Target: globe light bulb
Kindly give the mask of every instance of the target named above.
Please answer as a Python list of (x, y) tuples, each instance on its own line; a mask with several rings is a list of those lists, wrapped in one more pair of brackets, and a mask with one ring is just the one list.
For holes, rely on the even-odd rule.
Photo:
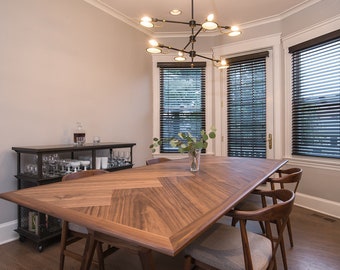
[(217, 67), (220, 69), (225, 69), (229, 67), (228, 63), (227, 63), (226, 59), (221, 59), (220, 61), (220, 65)]
[(209, 14), (207, 17), (207, 21), (211, 22), (211, 20), (212, 22), (214, 18), (214, 14)]
[(150, 28), (151, 28), (155, 25), (152, 23), (152, 18), (148, 17), (149, 16), (145, 16), (141, 18), (140, 24), (145, 27)]
[(179, 51), (178, 54), (179, 55), (175, 57), (174, 60), (177, 61), (184, 61), (187, 59), (184, 57), (184, 53), (181, 51)]
[(156, 40), (152, 39), (150, 41), (149, 39), (149, 44), (154, 47), (158, 47), (159, 45), (159, 44)]
[(207, 30), (214, 30), (218, 27), (217, 23), (216, 23), (212, 20), (214, 20), (214, 14), (209, 14), (206, 20), (202, 25), (203, 28)]

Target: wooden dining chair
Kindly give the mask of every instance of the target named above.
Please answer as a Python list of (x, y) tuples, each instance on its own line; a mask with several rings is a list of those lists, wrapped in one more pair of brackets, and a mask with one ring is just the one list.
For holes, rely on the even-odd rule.
[[(221, 223), (215, 223), (203, 234), (185, 249), (185, 261), (184, 270), (190, 270), (193, 264), (203, 269), (213, 270), (244, 269), (276, 269), (276, 261), (275, 256), (278, 248), (283, 238), (283, 233), (293, 206), (295, 195), (291, 190), (280, 189), (276, 190), (261, 191), (258, 193), (264, 200), (268, 197), (277, 200), (277, 204), (271, 205), (252, 211), (245, 211), (233, 210), (228, 214), (240, 221), (240, 228)], [(265, 225), (266, 231), (266, 235), (257, 234), (246, 230), (246, 223), (248, 220), (263, 221)], [(271, 225), (271, 221), (275, 221), (277, 231), (273, 234)]]
[(160, 158), (156, 158), (152, 159), (146, 161), (146, 165), (150, 165), (169, 161), (172, 159), (161, 157)]
[[(85, 247), (82, 254), (76, 252), (75, 249), (68, 249), (69, 246), (74, 243), (83, 239), (86, 239), (86, 241), (89, 241), (89, 237), (88, 232), (86, 228), (77, 224), (63, 220), (62, 223), (62, 228), (60, 254), (60, 260), (59, 269), (62, 270), (64, 269), (65, 256), (73, 257), (72, 258), (81, 262), (86, 251)], [(93, 262), (98, 264), (100, 270), (104, 270), (104, 258), (117, 250), (117, 248), (109, 245), (107, 247), (104, 251), (102, 242), (98, 242), (96, 246), (97, 256), (98, 261)], [(65, 175), (62, 179), (62, 181), (67, 181), (103, 174), (108, 172), (104, 170), (88, 170), (86, 171), (81, 171)]]
[[(284, 169), (286, 170), (281, 169), (277, 171), (279, 177), (270, 177), (265, 181), (270, 184), (271, 190), (279, 189), (285, 189), (290, 188), (295, 194), (298, 187), (301, 179), (303, 170), (299, 168)], [(234, 209), (247, 211), (248, 210), (255, 210), (261, 208), (263, 204), (256, 195), (251, 194), (247, 197), (236, 206)], [(288, 219), (287, 228), (289, 236), (290, 242), (291, 247), (293, 247), (293, 240), (290, 219)], [(264, 233), (264, 225), (260, 222), (261, 229)], [(231, 224), (235, 225), (237, 221), (236, 219), (233, 219)]]

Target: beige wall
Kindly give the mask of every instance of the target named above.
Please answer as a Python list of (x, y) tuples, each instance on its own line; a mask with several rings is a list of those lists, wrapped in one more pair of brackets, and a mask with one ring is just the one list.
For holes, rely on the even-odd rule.
[[(76, 121), (81, 121), (86, 129), (88, 140), (92, 141), (92, 137), (96, 135), (101, 137), (103, 141), (121, 141), (138, 143), (134, 149), (136, 166), (142, 165), (150, 154), (148, 147), (152, 133), (151, 57), (145, 53), (145, 35), (81, 0), (57, 0), (53, 1), (39, 0), (24, 1), (20, 0), (0, 1), (0, 121), (1, 125), (0, 154), (0, 193), (16, 189), (16, 181), (13, 175), (16, 173), (16, 156), (10, 147), (20, 146), (70, 143), (72, 134)], [(0, 200), (0, 223), (16, 220), (16, 209), (14, 204)]]

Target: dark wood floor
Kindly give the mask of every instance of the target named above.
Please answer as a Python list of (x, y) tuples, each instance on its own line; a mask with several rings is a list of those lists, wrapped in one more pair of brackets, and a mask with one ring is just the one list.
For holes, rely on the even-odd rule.
[[(294, 270), (319, 270), (340, 269), (340, 220), (328, 217), (299, 207), (295, 207), (292, 213), (291, 218), (295, 244), (294, 248), (289, 248), (288, 238), (286, 241), (289, 269)], [(0, 269), (5, 270), (58, 269), (59, 259), (59, 243), (52, 244), (46, 247), (42, 253), (38, 252), (30, 241), (23, 242), (15, 241), (0, 246)], [(105, 259), (106, 269), (125, 270), (140, 270), (141, 268), (137, 255), (131, 255), (123, 251), (119, 251)], [(177, 270), (183, 268), (183, 256), (180, 254), (174, 258), (160, 254), (154, 253), (155, 260), (157, 269), (164, 270)], [(73, 269), (79, 269), (79, 263), (67, 257), (65, 267), (66, 270)], [(259, 230), (258, 224), (250, 224), (250, 230)], [(279, 269), (283, 268), (278, 254), (279, 265)]]

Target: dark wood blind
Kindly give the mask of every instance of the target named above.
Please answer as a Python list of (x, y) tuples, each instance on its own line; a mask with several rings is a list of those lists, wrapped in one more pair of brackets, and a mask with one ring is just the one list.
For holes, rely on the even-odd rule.
[[(178, 132), (189, 132), (195, 136), (200, 137), (200, 131), (205, 128), (205, 63), (195, 63), (193, 68), (190, 67), (190, 63), (180, 63), (176, 65), (173, 63), (159, 63), (158, 66), (160, 69), (160, 139), (166, 141), (173, 137), (177, 137)], [(160, 148), (161, 153), (179, 152), (176, 148), (172, 148), (168, 143), (163, 143)]]
[(234, 58), (229, 61), (230, 66), (227, 72), (227, 108), (228, 146), (228, 156), (237, 157), (249, 157), (266, 158), (266, 59), (268, 52), (250, 55), (240, 58)]
[[(293, 91), (292, 100), (292, 154), (296, 155), (335, 158), (340, 158), (340, 36), (340, 31), (337, 31), (337, 37), (333, 36), (336, 32), (323, 36), (319, 43), (316, 42), (318, 39), (289, 48), (292, 53), (292, 87)], [(305, 46), (309, 44), (313, 44), (310, 46)]]

